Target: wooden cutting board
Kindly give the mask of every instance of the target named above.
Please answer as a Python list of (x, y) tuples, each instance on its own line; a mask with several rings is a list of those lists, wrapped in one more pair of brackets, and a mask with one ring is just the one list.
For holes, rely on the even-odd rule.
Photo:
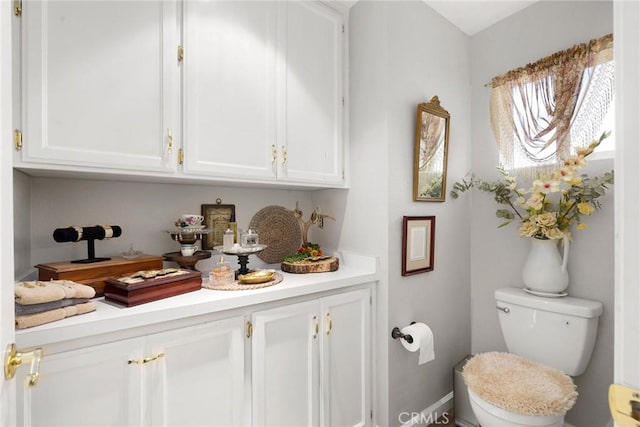
[(334, 257), (330, 257), (316, 261), (306, 260), (293, 263), (285, 262), (281, 262), (281, 270), (285, 272), (303, 274), (307, 273), (330, 272), (338, 270), (339, 266), (339, 259)]

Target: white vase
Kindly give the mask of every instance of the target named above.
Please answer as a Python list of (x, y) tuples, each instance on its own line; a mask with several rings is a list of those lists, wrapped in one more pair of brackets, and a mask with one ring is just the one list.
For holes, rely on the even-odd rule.
[(522, 278), (526, 289), (543, 294), (551, 294), (549, 295), (561, 294), (566, 290), (569, 284), (569, 276), (567, 270), (567, 266), (569, 246), (569, 240), (565, 237), (563, 240), (563, 255), (561, 256), (558, 250), (558, 239), (541, 239), (531, 238), (530, 248), (529, 253), (525, 262), (522, 274)]

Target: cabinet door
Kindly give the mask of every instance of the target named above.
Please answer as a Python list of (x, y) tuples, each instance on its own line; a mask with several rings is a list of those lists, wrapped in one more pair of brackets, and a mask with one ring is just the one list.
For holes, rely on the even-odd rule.
[(252, 361), (253, 416), (253, 426), (319, 426), (319, 376), (318, 353), (319, 327), (318, 302), (300, 303), (254, 313), (252, 320), (253, 326)]
[(343, 18), (340, 13), (318, 2), (281, 2), (281, 21), (285, 23), (280, 42), (281, 56), (287, 64), (281, 75), (281, 86), (284, 99), (281, 105), (281, 112), (278, 180), (337, 184), (344, 183), (343, 166), (343, 95)]
[(184, 2), (184, 96), (183, 109), (185, 160), (184, 173), (248, 179), (275, 179), (275, 83), (277, 6), (276, 2), (264, 1), (253, 2), (223, 1), (201, 2)]
[(370, 294), (370, 290), (366, 289), (325, 298), (321, 302), (321, 310), (323, 321), (321, 370), (322, 374), (322, 397), (321, 426), (371, 426), (371, 369)]
[(176, 150), (169, 146), (176, 130), (178, 68), (176, 55), (177, 43), (176, 1), (60, 1), (24, 2), (22, 41), (23, 81), (23, 145), (22, 158), (17, 162), (75, 166), (71, 169), (89, 167), (168, 172), (174, 171)]
[(244, 318), (240, 316), (228, 319), (154, 335), (148, 337), (148, 347), (150, 357), (163, 354), (156, 362), (148, 364), (149, 372), (147, 384), (150, 400), (150, 426), (232, 426), (247, 425), (249, 416), (248, 405), (245, 405), (245, 386)]
[(142, 371), (128, 364), (128, 360), (136, 360), (141, 357), (142, 339), (133, 339), (50, 355), (45, 354), (41, 362), (39, 380), (35, 386), (29, 387), (26, 383), (26, 376), (28, 369), (19, 369), (17, 375), (18, 425), (29, 426), (137, 426), (143, 424), (142, 411), (143, 406)]

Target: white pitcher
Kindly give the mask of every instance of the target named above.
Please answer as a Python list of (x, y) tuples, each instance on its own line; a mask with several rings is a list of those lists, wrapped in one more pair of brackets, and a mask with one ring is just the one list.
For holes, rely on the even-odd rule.
[(569, 284), (569, 278), (567, 267), (569, 244), (569, 239), (565, 236), (563, 239), (563, 255), (561, 256), (557, 247), (559, 239), (541, 239), (531, 238), (530, 250), (524, 265), (522, 276), (523, 282), (526, 288), (533, 291), (548, 294), (559, 294), (564, 292), (567, 288)]

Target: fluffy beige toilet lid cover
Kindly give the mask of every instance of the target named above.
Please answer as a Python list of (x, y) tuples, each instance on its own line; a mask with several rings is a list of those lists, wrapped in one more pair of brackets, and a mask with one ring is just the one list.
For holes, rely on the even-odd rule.
[(502, 352), (478, 353), (466, 363), (463, 370), (463, 376), (468, 388), (483, 399), (507, 411), (525, 415), (564, 415), (574, 404), (578, 395), (575, 385), (570, 377), (558, 370), (523, 358), (516, 355)]

